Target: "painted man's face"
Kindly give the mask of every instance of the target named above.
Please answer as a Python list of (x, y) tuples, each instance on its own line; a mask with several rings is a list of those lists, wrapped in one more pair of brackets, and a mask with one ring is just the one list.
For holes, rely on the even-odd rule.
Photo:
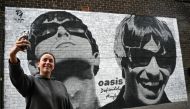
[(128, 88), (127, 90), (130, 90), (134, 95), (132, 96), (139, 100), (146, 105), (150, 104), (154, 104), (158, 103), (162, 96), (164, 92), (164, 89), (171, 74), (171, 70), (170, 66), (167, 61), (167, 57), (165, 57), (166, 52), (164, 48), (162, 49), (164, 49), (162, 53), (158, 53), (160, 50), (161, 49), (160, 44), (156, 44), (152, 37), (151, 37), (150, 41), (146, 44), (145, 45), (142, 49), (138, 48), (130, 48), (130, 53), (131, 57), (129, 57), (130, 63), (129, 68), (124, 68), (125, 70), (126, 84), (127, 82)]
[[(44, 40), (37, 45), (35, 51), (36, 56), (38, 56), (44, 52), (50, 52), (55, 55), (56, 62), (54, 74), (53, 74), (56, 78), (64, 83), (67, 89), (71, 99), (71, 103), (72, 103), (74, 108), (81, 109), (85, 109), (85, 107), (89, 108), (88, 105), (91, 106), (91, 102), (92, 102), (96, 95), (95, 93), (94, 76), (93, 70), (95, 57), (92, 53), (92, 49), (88, 39), (80, 36), (77, 36), (84, 32), (84, 30), (80, 28), (75, 27), (69, 27), (69, 24), (72, 23), (69, 19), (66, 19), (62, 21), (57, 21), (57, 19), (52, 20), (54, 21), (45, 21), (42, 25), (44, 24), (46, 26), (46, 30), (44, 30), (42, 34), (45, 35), (51, 35), (51, 37), (50, 37), (45, 40)], [(76, 24), (71, 24), (71, 26), (73, 26)], [(92, 86), (90, 88), (90, 90), (88, 86)]]

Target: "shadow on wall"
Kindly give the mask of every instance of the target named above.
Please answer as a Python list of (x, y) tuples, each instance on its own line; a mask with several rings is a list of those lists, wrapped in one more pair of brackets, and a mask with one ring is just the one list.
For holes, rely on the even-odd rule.
[(190, 66), (189, 68), (185, 68), (185, 72), (190, 78)]

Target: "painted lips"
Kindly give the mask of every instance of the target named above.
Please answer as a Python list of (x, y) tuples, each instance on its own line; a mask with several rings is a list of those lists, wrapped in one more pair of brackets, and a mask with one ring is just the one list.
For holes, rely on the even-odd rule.
[(64, 42), (59, 44), (55, 47), (58, 48), (62, 46), (63, 47), (67, 47), (71, 45), (77, 45), (71, 42)]
[(163, 82), (145, 82), (143, 81), (138, 83), (140, 84), (145, 88), (155, 93), (155, 94), (159, 93), (159, 88), (160, 90), (163, 84)]
[(157, 80), (157, 81), (149, 79), (150, 78), (142, 78), (138, 77), (137, 82), (138, 86), (139, 85), (147, 91), (147, 97), (149, 97), (151, 99), (155, 99), (160, 92), (162, 88), (164, 83), (163, 80)]

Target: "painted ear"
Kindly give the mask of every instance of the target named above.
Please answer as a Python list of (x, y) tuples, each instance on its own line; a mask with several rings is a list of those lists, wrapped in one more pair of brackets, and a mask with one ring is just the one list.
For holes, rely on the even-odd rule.
[(98, 52), (95, 52), (93, 55), (94, 59), (93, 60), (94, 65), (99, 65), (100, 63), (100, 56)]
[(38, 64), (31, 60), (28, 60), (28, 67), (30, 71), (31, 75), (34, 75), (39, 72), (38, 68)]

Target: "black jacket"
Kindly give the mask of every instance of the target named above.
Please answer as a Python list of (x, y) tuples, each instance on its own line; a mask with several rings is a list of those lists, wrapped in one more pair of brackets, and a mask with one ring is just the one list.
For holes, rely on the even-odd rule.
[(30, 75), (31, 76), (26, 75), (20, 65), (20, 61), (18, 58), (18, 63), (16, 64), (12, 64), (9, 60), (9, 64), (10, 78), (12, 83), (16, 88), (21, 95), (26, 98), (26, 109), (73, 109), (72, 105), (69, 98), (66, 88), (63, 83), (58, 81), (42, 77), (43, 76), (37, 75), (35, 77)]

